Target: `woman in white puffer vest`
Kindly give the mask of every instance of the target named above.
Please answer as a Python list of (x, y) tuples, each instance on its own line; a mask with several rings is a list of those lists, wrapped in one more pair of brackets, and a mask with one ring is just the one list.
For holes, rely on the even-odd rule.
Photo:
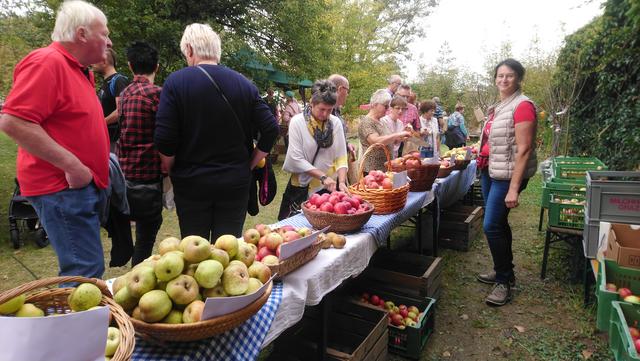
[(481, 183), (483, 196), (485, 203), (485, 211), (483, 227), (492, 255), (494, 266), (492, 271), (476, 275), (479, 282), (495, 285), (485, 300), (490, 305), (502, 306), (511, 300), (511, 289), (515, 284), (512, 245), (512, 233), (508, 221), (509, 210), (518, 206), (519, 193), (526, 188), (529, 178), (535, 174), (537, 162), (535, 151), (535, 144), (537, 121), (535, 106), (532, 101), (521, 93), (521, 85), (526, 69), (515, 59), (506, 59), (496, 66), (494, 75), (495, 83), (500, 95), (500, 101), (488, 109), (488, 120), (483, 129), (478, 166), (481, 172)]

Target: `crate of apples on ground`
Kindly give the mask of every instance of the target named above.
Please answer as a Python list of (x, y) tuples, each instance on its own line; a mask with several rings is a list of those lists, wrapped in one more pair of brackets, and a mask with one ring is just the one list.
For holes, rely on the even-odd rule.
[(412, 327), (419, 328), (419, 319), (422, 314), (417, 306), (413, 305), (409, 306), (403, 305), (405, 304), (396, 305), (391, 301), (386, 301), (376, 294), (362, 293), (360, 298), (360, 302), (376, 306), (387, 311), (388, 313), (388, 324), (402, 329), (406, 327)]
[(633, 294), (631, 290), (623, 287), (618, 289), (614, 283), (606, 283), (606, 290), (612, 292), (618, 292), (619, 298), (625, 302), (631, 303), (633, 304), (640, 305), (640, 297)]

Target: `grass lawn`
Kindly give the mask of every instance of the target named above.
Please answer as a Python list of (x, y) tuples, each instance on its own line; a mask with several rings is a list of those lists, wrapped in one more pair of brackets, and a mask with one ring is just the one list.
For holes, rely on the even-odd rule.
[[(514, 234), (514, 247), (517, 282), (517, 294), (512, 304), (499, 308), (490, 308), (482, 301), (491, 288), (475, 281), (474, 275), (491, 267), (490, 255), (485, 241), (477, 238), (468, 252), (441, 250), (445, 265), (442, 296), (437, 305), (435, 331), (422, 354), (421, 360), (610, 360), (606, 336), (595, 332), (595, 306), (582, 307), (582, 285), (569, 282), (573, 271), (570, 251), (551, 251), (547, 280), (540, 280), (539, 275), (544, 237), (537, 229), (541, 181), (537, 175), (522, 194), (521, 205), (511, 213), (510, 220)], [(51, 246), (39, 250), (32, 239), (26, 239), (24, 248), (14, 250), (9, 239), (7, 215), (9, 202), (14, 186), (16, 145), (5, 135), (0, 133), (0, 292), (33, 279), (54, 276), (58, 273), (57, 261)], [(279, 189), (274, 202), (261, 210), (259, 216), (246, 218), (246, 229), (258, 223), (272, 223), (276, 220), (279, 204), (288, 176), (281, 171), (282, 157), (276, 167)], [(175, 213), (165, 211), (163, 224), (157, 239), (179, 235)], [(412, 242), (412, 230), (402, 228), (393, 231), (392, 242), (397, 245)], [(104, 278), (115, 277), (128, 271), (128, 267), (107, 268)], [(105, 259), (109, 259), (110, 241), (103, 231)], [(391, 355), (390, 360), (402, 360)]]

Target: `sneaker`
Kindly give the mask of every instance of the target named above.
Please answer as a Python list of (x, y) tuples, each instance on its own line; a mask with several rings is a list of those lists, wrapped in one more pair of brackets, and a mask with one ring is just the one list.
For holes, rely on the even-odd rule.
[(486, 297), (485, 302), (490, 305), (501, 306), (507, 304), (511, 299), (511, 290), (509, 285), (507, 284), (496, 283), (491, 293)]
[[(492, 270), (493, 271), (491, 271), (487, 273), (481, 273), (476, 275), (476, 278), (479, 282), (487, 284), (495, 284), (496, 282), (496, 272)], [(515, 278), (509, 282), (510, 287), (514, 287), (515, 285)]]

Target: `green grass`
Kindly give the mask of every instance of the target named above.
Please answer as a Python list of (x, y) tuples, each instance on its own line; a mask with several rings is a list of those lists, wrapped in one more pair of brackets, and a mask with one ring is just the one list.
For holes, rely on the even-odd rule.
[[(514, 262), (518, 279), (517, 295), (512, 303), (500, 308), (490, 308), (482, 301), (491, 288), (475, 281), (475, 273), (488, 270), (491, 265), (490, 253), (482, 237), (472, 242), (469, 252), (442, 250), (440, 256), (444, 258), (443, 291), (436, 308), (436, 328), (422, 355), (422, 360), (582, 360), (584, 351), (591, 360), (610, 360), (606, 337), (595, 332), (594, 307), (582, 308), (582, 285), (571, 283), (571, 253), (567, 251), (551, 251), (547, 280), (539, 280), (544, 234), (537, 231), (541, 181), (539, 176), (533, 178), (521, 197), (520, 206), (510, 214), (510, 220), (514, 233)], [(50, 246), (39, 250), (32, 240), (26, 240), (24, 247), (15, 252), (9, 241), (7, 209), (14, 186), (13, 179), (15, 172), (15, 144), (3, 134), (0, 134), (0, 291), (14, 287), (33, 279), (32, 272), (38, 277), (55, 276), (58, 271), (57, 260)], [(272, 223), (276, 221), (279, 205), (288, 177), (281, 169), (282, 157), (275, 167), (279, 189), (273, 203), (261, 209), (259, 216), (246, 218), (245, 229), (259, 223)], [(164, 211), (164, 222), (157, 238), (179, 235), (176, 214)], [(394, 247), (413, 243), (413, 229), (401, 227), (393, 231), (392, 238)], [(107, 268), (104, 278), (114, 277), (126, 272), (128, 267)], [(107, 263), (110, 247), (110, 241), (103, 231), (103, 244)], [(516, 331), (515, 326), (525, 327), (524, 332)], [(403, 360), (398, 357), (390, 356), (389, 360)], [(263, 351), (262, 359), (269, 352)]]

